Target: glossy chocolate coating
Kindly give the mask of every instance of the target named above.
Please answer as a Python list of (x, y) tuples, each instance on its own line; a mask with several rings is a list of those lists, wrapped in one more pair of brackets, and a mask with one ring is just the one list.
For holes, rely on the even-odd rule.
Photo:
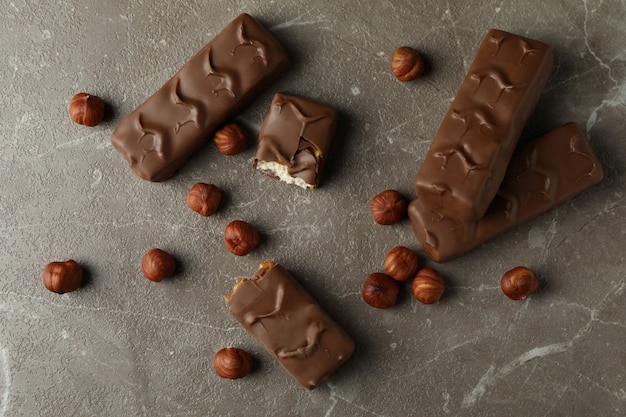
[(351, 356), (354, 350), (354, 342), (346, 332), (338, 326), (300, 285), (289, 272), (279, 265), (266, 261), (260, 265), (259, 269), (251, 279), (243, 279), (238, 282), (232, 294), (226, 298), (230, 311), (248, 332), (271, 353), (282, 366), (305, 388), (312, 389), (332, 373)]
[(288, 58), (283, 48), (274, 37), (249, 15), (243, 13), (226, 26), (221, 32), (193, 57), (158, 91), (123, 119), (113, 133), (111, 140), (113, 145), (126, 159), (139, 177), (152, 181), (163, 181), (172, 176), (192, 154), (206, 142), (212, 132), (243, 109), (271, 83), (288, 66)]
[(575, 123), (570, 123), (536, 138), (516, 153), (512, 158), (503, 181), (485, 216), (475, 222), (463, 223), (444, 217), (422, 204), (421, 200), (414, 200), (409, 206), (409, 215), (413, 230), (428, 257), (438, 262), (445, 262), (470, 250), (490, 239), (553, 208), (600, 182), (603, 177), (603, 171), (584, 134)]
[(331, 147), (337, 123), (337, 111), (331, 106), (300, 97), (278, 93), (274, 96), (270, 110), (261, 127), (259, 137), (259, 142), (253, 165), (253, 167), (270, 176), (276, 176), (272, 173), (258, 168), (259, 161), (276, 162), (286, 166), (288, 174), (292, 177), (301, 178), (307, 184), (308, 188), (314, 188), (318, 186), (321, 172)]
[(415, 183), (416, 191), (421, 203), (441, 215), (465, 222), (476, 220), (483, 216), (495, 196), (524, 125), (532, 112), (547, 81), (553, 64), (553, 57), (550, 47), (540, 42), (497, 30), (492, 29), (487, 34), (482, 43), (463, 83), (449, 110), (445, 116), (417, 175)]

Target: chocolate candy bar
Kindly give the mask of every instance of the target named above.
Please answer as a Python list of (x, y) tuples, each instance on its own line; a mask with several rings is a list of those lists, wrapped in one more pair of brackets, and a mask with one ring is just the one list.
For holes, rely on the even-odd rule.
[(540, 42), (497, 30), (490, 30), (484, 39), (461, 87), (442, 123), (434, 139), (416, 178), (415, 187), (422, 204), (441, 215), (464, 222), (476, 220), (483, 216), (495, 196), (524, 125), (533, 110), (548, 79), (553, 63), (553, 57), (550, 47)]
[(264, 90), (289, 65), (286, 53), (277, 40), (249, 15), (243, 13), (230, 23), (211, 41), (185, 64), (163, 87), (122, 120), (111, 136), (112, 144), (126, 159), (139, 177), (152, 181), (163, 181), (172, 176), (193, 153), (205, 143), (212, 132), (239, 112)]
[(260, 130), (259, 142), (253, 165), (254, 168), (265, 174), (291, 184), (306, 188), (312, 189), (318, 186), (321, 172), (325, 161), (329, 153), (337, 122), (337, 111), (332, 107), (308, 99), (279, 93), (274, 96), (269, 113), (264, 121)]
[(282, 366), (305, 388), (312, 389), (332, 373), (351, 356), (354, 350), (354, 341), (324, 311), (300, 285), (289, 272), (279, 265), (266, 261), (261, 264), (258, 270), (251, 279), (240, 278), (231, 295), (225, 297), (229, 310), (248, 332), (271, 353)]
[(569, 123), (533, 140), (513, 156), (496, 197), (491, 204), (485, 216), (475, 222), (463, 223), (440, 215), (422, 203), (420, 199), (414, 200), (409, 206), (409, 215), (413, 230), (428, 257), (438, 262), (445, 262), (472, 249), (490, 239), (555, 207), (600, 182), (603, 177), (603, 171), (584, 134), (575, 123)]

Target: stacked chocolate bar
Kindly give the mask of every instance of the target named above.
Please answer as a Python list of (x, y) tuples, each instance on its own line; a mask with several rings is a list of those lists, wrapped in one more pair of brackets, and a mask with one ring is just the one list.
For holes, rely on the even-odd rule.
[(445, 262), (474, 248), (480, 244), (519, 224), (539, 215), (596, 184), (603, 178), (603, 171), (582, 131), (572, 122), (533, 140), (513, 156), (518, 139), (546, 84), (553, 64), (551, 48), (540, 42), (498, 30), (490, 30), (482, 43), (462, 85), (434, 139), (416, 178), (415, 185), (418, 198), (409, 205), (409, 214), (413, 230), (428, 257), (438, 262)]

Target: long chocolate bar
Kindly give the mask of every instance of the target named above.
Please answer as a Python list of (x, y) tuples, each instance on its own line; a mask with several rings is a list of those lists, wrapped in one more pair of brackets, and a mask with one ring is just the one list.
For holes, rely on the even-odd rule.
[(152, 181), (162, 181), (172, 176), (192, 154), (204, 144), (212, 132), (239, 112), (264, 90), (288, 66), (288, 58), (283, 48), (271, 34), (249, 15), (241, 14), (224, 28), (221, 32), (193, 57), (158, 91), (122, 120), (111, 136), (112, 144), (126, 159), (137, 175), (144, 179)]
[(318, 187), (321, 171), (330, 151), (337, 123), (337, 111), (330, 106), (303, 98), (279, 93), (274, 96), (269, 112), (260, 129), (259, 142), (253, 165), (254, 168), (265, 174), (291, 184), (311, 189)]
[(354, 350), (354, 343), (350, 336), (330, 318), (318, 304), (282, 266), (266, 261), (261, 264), (258, 270), (251, 279), (240, 279), (231, 295), (225, 297), (229, 310), (248, 332), (271, 353), (282, 366), (305, 388), (312, 389), (332, 373), (351, 356)]
[(548, 79), (553, 63), (553, 57), (550, 47), (540, 42), (498, 30), (491, 29), (484, 39), (457, 95), (446, 114), (416, 177), (415, 187), (422, 204), (441, 215), (465, 222), (476, 220), (483, 216), (495, 196), (524, 125), (533, 110)]
[(409, 206), (409, 215), (413, 230), (427, 256), (438, 262), (445, 262), (472, 249), (490, 239), (555, 207), (600, 182), (603, 177), (603, 171), (584, 134), (575, 123), (569, 123), (533, 140), (514, 155), (496, 197), (491, 204), (485, 216), (475, 222), (463, 223), (440, 215), (422, 203), (421, 199), (414, 200)]

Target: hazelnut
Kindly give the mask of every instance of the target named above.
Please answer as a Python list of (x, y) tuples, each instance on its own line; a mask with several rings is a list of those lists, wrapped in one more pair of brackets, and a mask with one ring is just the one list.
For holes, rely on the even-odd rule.
[(154, 282), (159, 282), (166, 278), (174, 275), (176, 268), (176, 261), (169, 253), (157, 248), (153, 248), (145, 254), (142, 260), (142, 272), (146, 278)]
[(394, 51), (391, 58), (391, 70), (398, 80), (405, 82), (419, 77), (424, 71), (425, 67), (423, 59), (419, 53), (414, 49), (409, 47), (403, 46)]
[(375, 222), (382, 225), (389, 225), (394, 224), (402, 220), (407, 215), (407, 206), (406, 201), (402, 195), (396, 190), (386, 190), (374, 197), (370, 203), (370, 208)]
[(194, 211), (206, 217), (210, 216), (216, 212), (221, 201), (222, 194), (219, 188), (212, 184), (208, 184), (199, 182), (194, 185), (189, 191), (187, 195), (187, 202), (189, 207)]
[(225, 125), (215, 133), (213, 139), (219, 152), (225, 155), (236, 155), (246, 150), (248, 143), (248, 133), (246, 128), (239, 123), (233, 122)]
[(372, 273), (367, 277), (362, 290), (362, 296), (364, 301), (368, 304), (376, 308), (385, 309), (391, 307), (396, 304), (397, 299), (400, 289), (399, 283), (388, 275), (381, 273)]
[(83, 275), (83, 271), (79, 264), (73, 260), (68, 260), (64, 262), (52, 262), (45, 266), (42, 277), (44, 286), (50, 291), (61, 294), (68, 292), (71, 292), (79, 288), (82, 282)]
[(228, 250), (232, 253), (239, 256), (243, 256), (249, 253), (258, 245), (260, 238), (258, 231), (251, 225), (241, 220), (235, 220), (228, 224), (224, 233), (224, 243)]
[(105, 106), (103, 101), (99, 97), (85, 93), (78, 93), (70, 100), (69, 113), (71, 118), (75, 123), (91, 127), (98, 125), (103, 119), (105, 111)]
[(234, 379), (242, 378), (249, 374), (253, 366), (253, 359), (247, 352), (241, 349), (233, 347), (226, 347), (219, 350), (214, 357), (214, 368), (216, 372), (221, 378)]
[(396, 246), (389, 251), (384, 260), (384, 267), (385, 273), (398, 281), (404, 281), (414, 276), (418, 269), (418, 256), (411, 250), (403, 246)]
[(435, 270), (428, 268), (422, 268), (415, 277), (412, 283), (412, 292), (417, 300), (424, 304), (435, 304), (441, 297), (445, 288), (445, 284), (441, 275)]
[(514, 300), (520, 300), (524, 299), (529, 295), (535, 292), (539, 287), (539, 280), (533, 272), (527, 268), (521, 266), (512, 269), (504, 274), (501, 280), (501, 288), (505, 295)]

